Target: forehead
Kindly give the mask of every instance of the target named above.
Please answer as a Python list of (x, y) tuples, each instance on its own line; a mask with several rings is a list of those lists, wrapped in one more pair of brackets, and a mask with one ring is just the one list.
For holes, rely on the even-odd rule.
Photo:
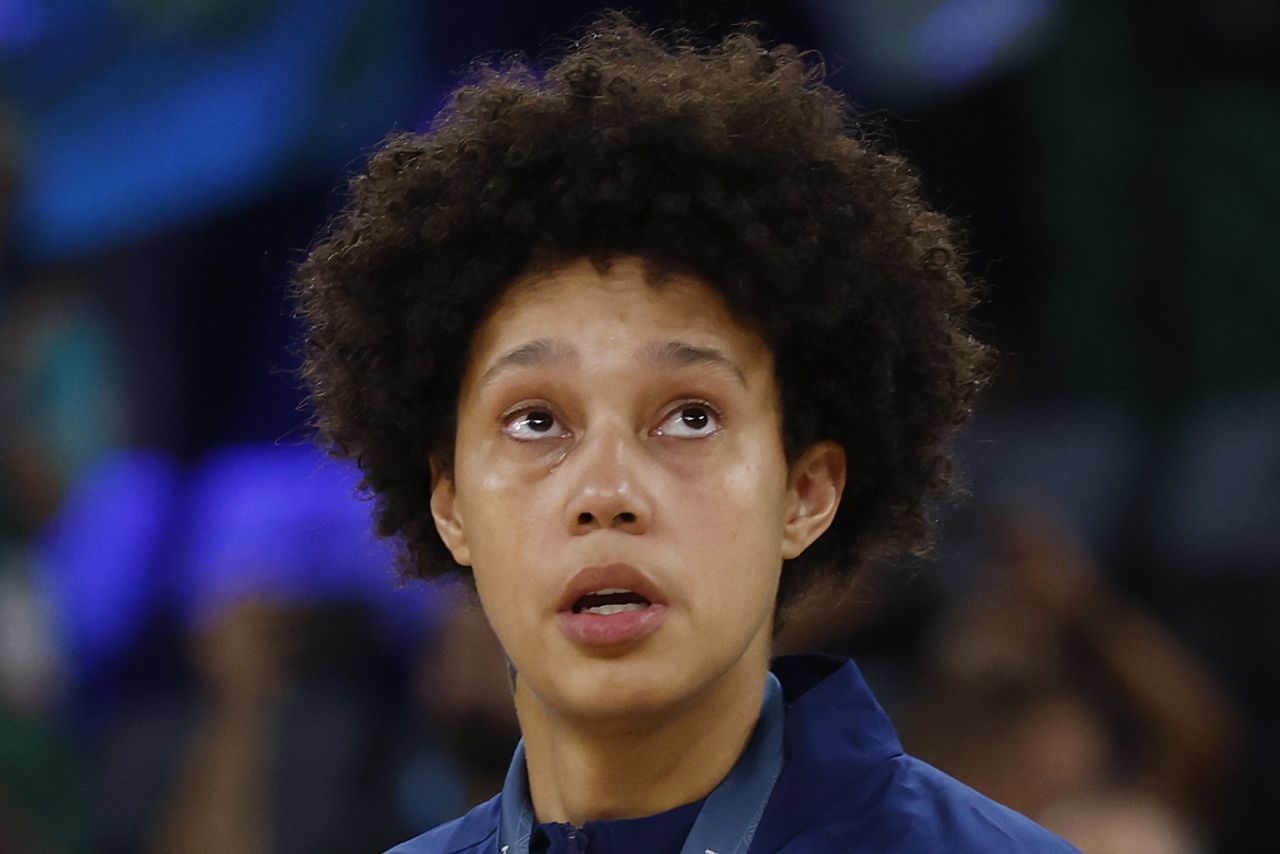
[(468, 374), (485, 368), (484, 363), (498, 353), (531, 340), (551, 339), (596, 346), (655, 343), (661, 337), (730, 351), (746, 365), (757, 363), (771, 369), (772, 361), (767, 345), (746, 323), (735, 316), (720, 293), (700, 278), (682, 273), (653, 271), (640, 258), (625, 256), (614, 259), (602, 273), (586, 257), (522, 276), (511, 285), (479, 328), (473, 340)]

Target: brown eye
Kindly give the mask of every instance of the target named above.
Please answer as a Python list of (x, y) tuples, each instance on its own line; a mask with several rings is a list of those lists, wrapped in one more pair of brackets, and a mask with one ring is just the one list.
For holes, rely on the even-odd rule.
[(701, 430), (705, 428), (709, 421), (709, 414), (704, 410), (697, 407), (689, 407), (681, 411), (681, 419), (685, 426), (694, 430)]
[(550, 430), (554, 424), (554, 420), (550, 413), (542, 411), (533, 411), (526, 414), (522, 419), (523, 423), (531, 430), (535, 432), (546, 432)]
[(709, 404), (690, 403), (682, 405), (671, 412), (666, 418), (657, 432), (661, 435), (674, 437), (695, 438), (712, 435), (720, 429), (719, 415)]
[(549, 437), (553, 438), (567, 435), (567, 431), (560, 426), (554, 414), (546, 408), (532, 408), (519, 411), (510, 416), (506, 422), (504, 430), (512, 438), (522, 441), (535, 441)]

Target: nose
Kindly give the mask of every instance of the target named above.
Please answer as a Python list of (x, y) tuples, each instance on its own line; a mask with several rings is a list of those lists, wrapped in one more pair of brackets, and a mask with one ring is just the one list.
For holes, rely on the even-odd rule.
[(598, 530), (613, 529), (634, 534), (647, 532), (652, 520), (652, 503), (648, 491), (643, 484), (644, 451), (636, 437), (625, 435), (624, 431), (614, 430), (587, 437), (576, 449), (574, 477), (566, 510), (566, 520), (572, 534), (579, 535)]

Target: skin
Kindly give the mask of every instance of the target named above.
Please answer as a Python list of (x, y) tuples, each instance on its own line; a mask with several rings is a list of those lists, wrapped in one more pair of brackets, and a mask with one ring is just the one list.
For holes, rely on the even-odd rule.
[[(727, 775), (743, 749), (759, 715), (772, 638), (775, 601), (783, 560), (797, 556), (831, 524), (844, 486), (845, 455), (831, 442), (816, 443), (789, 466), (784, 454), (773, 359), (764, 341), (731, 314), (716, 291), (696, 278), (677, 276), (657, 287), (647, 281), (640, 258), (619, 258), (602, 276), (584, 259), (514, 282), (475, 336), (460, 396), (453, 472), (437, 471), (431, 506), (437, 529), (458, 563), (471, 567), (482, 607), (517, 672), (515, 703), (525, 741), (532, 801), (539, 821), (573, 821), (651, 815), (704, 797)], [(636, 642), (601, 648), (574, 643), (562, 629), (556, 613), (566, 586), (581, 567), (629, 563), (659, 585), (668, 609), (660, 628)], [(671, 356), (671, 341), (690, 346)]]

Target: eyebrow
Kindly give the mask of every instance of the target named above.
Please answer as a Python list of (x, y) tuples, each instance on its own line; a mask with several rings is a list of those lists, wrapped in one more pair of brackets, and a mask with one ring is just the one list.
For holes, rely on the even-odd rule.
[(580, 356), (576, 350), (565, 342), (546, 338), (529, 341), (503, 353), (486, 371), (478, 383), (481, 387), (493, 380), (496, 375), (514, 366), (538, 366), (554, 364), (580, 363)]
[[(647, 344), (638, 351), (637, 356), (644, 363), (659, 367), (684, 367), (701, 364), (709, 365), (728, 371), (746, 388), (747, 382), (742, 369), (731, 359), (716, 348), (679, 341)], [(482, 386), (490, 382), (500, 373), (515, 366), (543, 366), (559, 364), (581, 364), (581, 354), (564, 340), (542, 338), (526, 342), (500, 355), (481, 377), (478, 385)]]
[(706, 364), (725, 369), (734, 374), (741, 384), (745, 387), (747, 383), (744, 373), (738, 365), (718, 349), (709, 346), (697, 345), (679, 341), (671, 341), (660, 344), (647, 344), (640, 352), (641, 359), (650, 364), (658, 366), (682, 367), (700, 364)]

